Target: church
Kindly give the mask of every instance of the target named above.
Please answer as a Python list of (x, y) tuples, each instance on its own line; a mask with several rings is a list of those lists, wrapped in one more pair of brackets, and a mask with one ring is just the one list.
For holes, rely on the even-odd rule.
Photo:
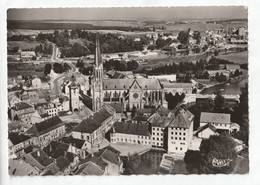
[(103, 64), (101, 56), (100, 46), (98, 37), (97, 35), (96, 42), (95, 55), (94, 62), (93, 77), (91, 85), (92, 107), (93, 111), (99, 110), (104, 104), (108, 104), (114, 107), (113, 105), (119, 105), (123, 111), (130, 111), (134, 108), (140, 108), (138, 109), (153, 107), (157, 107), (161, 105), (168, 107), (167, 101), (165, 99), (165, 93), (162, 85), (158, 79), (139, 78), (125, 79), (103, 79)]

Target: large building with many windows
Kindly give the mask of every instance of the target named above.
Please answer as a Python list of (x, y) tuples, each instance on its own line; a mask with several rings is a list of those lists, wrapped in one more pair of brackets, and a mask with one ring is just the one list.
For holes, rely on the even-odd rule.
[(151, 146), (151, 135), (148, 128), (148, 125), (131, 123), (123, 122), (116, 122), (113, 126), (112, 131), (110, 135), (110, 142), (113, 143), (122, 143), (135, 144), (146, 145)]
[(178, 113), (174, 119), (172, 120), (168, 126), (168, 153), (179, 154), (184, 154), (188, 149), (191, 143), (193, 135), (193, 127), (194, 115), (190, 112), (188, 110), (180, 109)]

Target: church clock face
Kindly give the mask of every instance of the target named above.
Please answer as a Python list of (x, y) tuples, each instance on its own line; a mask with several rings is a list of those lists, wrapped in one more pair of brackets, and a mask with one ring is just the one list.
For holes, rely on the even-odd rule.
[(134, 93), (133, 96), (134, 99), (137, 99), (139, 97), (138, 93)]

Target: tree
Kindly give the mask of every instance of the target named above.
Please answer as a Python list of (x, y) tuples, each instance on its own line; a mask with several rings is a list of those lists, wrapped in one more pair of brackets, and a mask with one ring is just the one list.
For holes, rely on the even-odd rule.
[(189, 30), (187, 31), (183, 31), (179, 32), (178, 37), (177, 38), (182, 45), (186, 45), (188, 43), (189, 39)]
[(63, 71), (63, 65), (59, 63), (54, 63), (53, 66), (53, 71), (56, 73), (63, 73), (64, 69)]
[(215, 107), (217, 110), (221, 110), (224, 106), (225, 108), (225, 98), (221, 95), (219, 94), (215, 97), (214, 102)]
[[(212, 136), (208, 139), (202, 141), (200, 146), (200, 150), (202, 158), (199, 172), (209, 174), (223, 173), (228, 174), (226, 173), (231, 173), (234, 168), (235, 164), (236, 164), (237, 154), (235, 150), (236, 144), (230, 135), (224, 133), (219, 136)], [(214, 158), (217, 159), (224, 159), (228, 160), (229, 159), (231, 160), (229, 164), (225, 166), (221, 167), (216, 167), (212, 165), (212, 161)]]
[(47, 64), (45, 65), (44, 74), (46, 75), (50, 74), (51, 68), (52, 70), (52, 65), (51, 64)]
[(123, 165), (124, 165), (125, 172), (123, 173), (130, 174), (134, 174), (136, 169), (137, 169), (137, 168), (141, 161), (141, 159), (139, 155), (140, 154), (135, 153), (131, 155), (130, 154), (129, 152), (127, 156), (123, 161), (124, 161)]
[[(185, 155), (184, 160), (187, 166), (187, 170), (191, 173), (206, 174), (213, 174), (222, 173), (227, 174), (232, 172), (236, 164), (237, 154), (235, 150), (236, 144), (230, 135), (224, 133), (218, 136), (214, 135), (207, 139), (202, 140), (200, 147), (200, 151), (199, 152), (191, 151), (187, 151)], [(224, 165), (220, 166), (221, 165), (214, 165), (213, 160), (225, 160)]]
[(234, 73), (235, 78), (236, 77), (240, 75), (240, 72), (237, 68)]

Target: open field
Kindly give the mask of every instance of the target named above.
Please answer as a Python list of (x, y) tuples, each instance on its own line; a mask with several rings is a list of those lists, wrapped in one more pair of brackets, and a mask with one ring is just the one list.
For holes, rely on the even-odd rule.
[(219, 55), (218, 58), (228, 60), (231, 62), (233, 62), (239, 64), (248, 63), (248, 51), (245, 51), (241, 52), (231, 53), (223, 55)]
[(34, 50), (36, 46), (40, 44), (39, 42), (31, 41), (32, 42), (20, 41), (8, 41), (7, 43), (7, 47), (11, 49), (11, 48), (18, 47), (22, 50), (34, 49), (32, 50)]

